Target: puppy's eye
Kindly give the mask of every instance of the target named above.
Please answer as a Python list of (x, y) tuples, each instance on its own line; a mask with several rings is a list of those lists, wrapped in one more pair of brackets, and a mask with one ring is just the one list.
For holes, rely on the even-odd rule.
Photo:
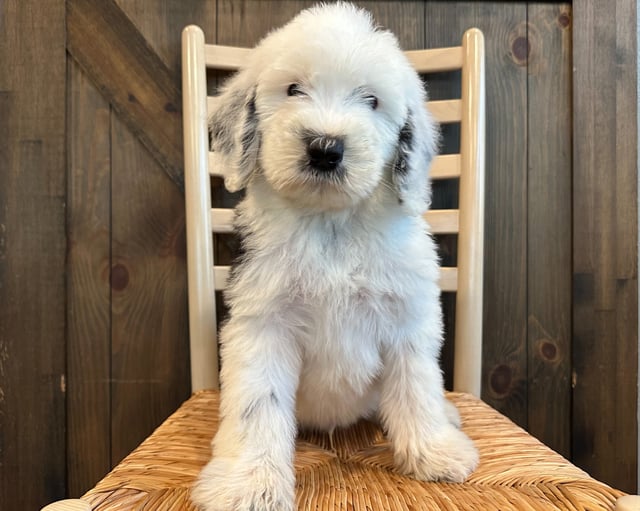
[(296, 83), (293, 83), (288, 86), (287, 93), (288, 96), (301, 96), (305, 95), (300, 85)]
[(366, 103), (370, 106), (372, 110), (376, 110), (378, 106), (378, 101), (377, 97), (372, 95), (367, 95), (364, 99)]

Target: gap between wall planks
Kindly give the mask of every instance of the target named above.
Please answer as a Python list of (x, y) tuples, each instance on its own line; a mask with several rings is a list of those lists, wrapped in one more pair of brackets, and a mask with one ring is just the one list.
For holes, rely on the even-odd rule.
[(35, 8), (30, 1), (8, 0), (0, 3), (0, 152), (0, 510), (7, 511), (18, 509), (35, 509), (64, 494), (65, 488), (65, 304), (65, 129), (65, 33), (63, 0), (49, 0)]

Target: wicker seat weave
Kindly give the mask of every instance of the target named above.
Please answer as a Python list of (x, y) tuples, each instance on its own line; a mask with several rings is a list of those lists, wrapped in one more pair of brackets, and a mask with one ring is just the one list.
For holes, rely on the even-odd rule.
[[(348, 429), (336, 430), (331, 438), (325, 433), (301, 432), (298, 438), (295, 462), (297, 481), (296, 503), (299, 510), (407, 511), (438, 510), (606, 510), (614, 508), (615, 499), (623, 494), (592, 478), (481, 401), (466, 394), (450, 393), (449, 397), (460, 409), (464, 429), (475, 442), (480, 452), (480, 466), (464, 484), (420, 482), (396, 473), (389, 444), (380, 428), (374, 423), (363, 421)], [(195, 394), (117, 467), (83, 497), (96, 511), (163, 510), (196, 510), (189, 501), (190, 487), (202, 467), (210, 459), (210, 442), (217, 427), (219, 394), (214, 391), (202, 391)]]

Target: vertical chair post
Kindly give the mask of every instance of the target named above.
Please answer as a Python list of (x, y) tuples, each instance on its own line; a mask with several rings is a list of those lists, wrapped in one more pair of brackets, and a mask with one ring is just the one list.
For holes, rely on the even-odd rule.
[(216, 330), (216, 315), (213, 266), (212, 234), (210, 216), (211, 203), (210, 180), (208, 168), (208, 141), (206, 91), (205, 45), (204, 34), (198, 26), (190, 25), (182, 31), (182, 54), (183, 72), (182, 89), (183, 93), (185, 180), (187, 243), (188, 289), (190, 337), (191, 374), (192, 391), (208, 388), (218, 388), (218, 360)]
[(483, 255), (484, 246), (485, 130), (485, 101), (484, 40), (482, 32), (477, 29), (469, 29), (463, 36), (462, 100), (461, 139), (461, 172), (459, 188), (460, 213), (460, 228), (458, 248), (458, 285), (456, 309), (456, 338), (454, 358), (454, 390), (480, 396), (482, 375)]

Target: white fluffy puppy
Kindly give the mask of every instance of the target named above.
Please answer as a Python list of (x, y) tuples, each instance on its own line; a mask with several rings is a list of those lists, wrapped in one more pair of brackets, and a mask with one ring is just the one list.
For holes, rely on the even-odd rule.
[(237, 209), (236, 225), (246, 253), (233, 270), (226, 295), (231, 315), (221, 332), (222, 380), (221, 424), (213, 443), (213, 458), (202, 472), (191, 496), (205, 511), (280, 511), (293, 509), (295, 476), (292, 465), (297, 425), (328, 430), (351, 424), (361, 417), (379, 417), (393, 445), (398, 470), (424, 480), (463, 481), (477, 465), (478, 455), (471, 441), (456, 426), (456, 410), (446, 403), (438, 360), (443, 331), (437, 281), (439, 272), (435, 246), (422, 216), (429, 204), (428, 168), (436, 150), (437, 129), (424, 107), (425, 95), (422, 83), (391, 33), (376, 28), (369, 14), (345, 2), (306, 9), (286, 26), (269, 34), (253, 51), (247, 64), (227, 83), (211, 121), (212, 146), (228, 170), (226, 185), (231, 190), (246, 188), (246, 196)]

